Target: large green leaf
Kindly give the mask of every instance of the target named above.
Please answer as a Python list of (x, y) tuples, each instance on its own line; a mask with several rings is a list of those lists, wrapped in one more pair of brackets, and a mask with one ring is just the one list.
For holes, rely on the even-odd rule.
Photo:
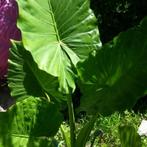
[[(30, 97), (28, 96), (39, 97), (45, 97), (46, 93), (47, 93), (58, 100), (60, 99), (58, 98), (65, 99), (65, 96), (58, 92), (58, 79), (52, 76), (41, 70), (39, 70), (37, 64), (36, 65), (32, 58), (32, 57), (29, 53), (29, 52), (24, 49), (21, 43), (22, 42), (13, 42), (12, 46), (10, 50), (9, 65), (8, 80), (9, 86), (11, 90), (11, 95), (18, 101)], [(40, 78), (35, 77), (36, 73)], [(47, 81), (46, 79), (47, 77)]]
[(40, 98), (29, 97), (29, 98), (17, 103), (16, 105), (11, 107), (8, 111), (4, 113), (0, 113), (0, 146), (3, 147), (22, 147), (20, 146), (27, 147), (37, 147), (41, 146), (48, 147), (50, 143), (51, 145), (51, 140), (48, 139), (48, 137), (53, 137), (56, 133), (57, 132), (62, 121), (62, 116), (58, 110), (58, 106), (54, 104), (46, 102), (45, 100), (41, 100)]
[(74, 80), (75, 76), (73, 70), (74, 66), (80, 61), (88, 57), (89, 53), (98, 48), (101, 44), (99, 39), (99, 35), (95, 17), (93, 13), (89, 7), (89, 0), (28, 0), (18, 0), (19, 10), (19, 14), (18, 25), (21, 30), (22, 34), (22, 38), (24, 46), (32, 55), (34, 60), (38, 65), (39, 69), (44, 71), (54, 76), (59, 78), (59, 90), (66, 94), (68, 94), (71, 88), (72, 92), (75, 88)]
[(80, 85), (83, 93), (83, 96), (81, 100), (81, 108), (92, 113), (98, 112), (104, 114), (109, 114), (115, 111), (119, 110), (123, 110), (127, 108), (131, 108), (135, 103), (139, 97), (144, 95), (144, 93), (147, 88), (147, 18), (145, 18), (140, 25), (125, 32), (120, 34), (112, 40), (113, 41), (107, 44), (97, 53), (96, 57), (91, 56), (88, 60), (83, 63), (79, 64), (79, 74), (82, 80)]

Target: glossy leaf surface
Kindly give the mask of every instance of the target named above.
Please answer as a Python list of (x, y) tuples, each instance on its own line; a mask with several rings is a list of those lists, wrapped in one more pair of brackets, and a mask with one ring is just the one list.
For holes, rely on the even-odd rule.
[(97, 53), (96, 57), (91, 56), (86, 62), (79, 64), (79, 74), (82, 80), (80, 85), (82, 89), (83, 95), (81, 102), (81, 108), (91, 113), (98, 112), (105, 115), (110, 114), (115, 111), (120, 111), (132, 107), (135, 103), (139, 97), (143, 96), (145, 91), (147, 87), (147, 58), (146, 60), (147, 54), (147, 18), (145, 18), (140, 25), (127, 31), (123, 33), (120, 33), (117, 37), (113, 39), (113, 41), (107, 44)]
[(59, 0), (18, 0), (19, 7), (19, 11), (20, 17), (19, 15), (18, 25), (21, 30), (22, 34), (22, 38), (24, 46), (32, 55), (34, 60), (38, 65), (39, 69), (44, 71), (54, 76), (54, 77), (58, 77), (59, 81), (59, 90), (66, 94), (72, 91), (68, 89), (75, 90), (75, 85), (74, 80), (75, 76), (73, 70), (73, 69), (79, 61), (83, 60), (88, 57), (89, 53), (98, 48), (101, 44), (99, 39), (99, 35), (95, 17), (93, 13), (89, 8), (89, 0), (62, 0), (62, 2)]

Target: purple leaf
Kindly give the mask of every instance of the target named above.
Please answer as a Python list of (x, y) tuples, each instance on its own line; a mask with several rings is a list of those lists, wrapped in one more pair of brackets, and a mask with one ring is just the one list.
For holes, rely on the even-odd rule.
[(5, 74), (6, 76), (8, 64), (8, 58), (10, 43), (10, 39), (19, 40), (21, 40), (21, 34), (19, 29), (17, 28), (16, 23), (18, 15), (18, 9), (17, 2), (14, 0), (0, 0), (0, 78), (4, 77)]
[(7, 61), (8, 59), (9, 50), (8, 50), (10, 46), (10, 41), (9, 40), (5, 40), (2, 38), (0, 38), (0, 78), (3, 78), (4, 76), (5, 74), (6, 76), (8, 65)]

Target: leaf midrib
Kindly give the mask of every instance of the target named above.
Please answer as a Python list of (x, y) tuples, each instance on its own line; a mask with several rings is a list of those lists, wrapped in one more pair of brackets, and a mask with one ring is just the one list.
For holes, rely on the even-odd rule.
[(57, 40), (60, 45), (60, 49), (65, 53), (70, 61), (71, 65), (72, 63), (72, 62), (68, 54), (61, 45), (62, 42), (60, 38), (59, 32), (57, 26), (57, 22), (56, 24), (55, 18), (52, 7), (50, 0), (48, 0), (49, 7), (51, 11), (51, 15), (53, 22), (55, 31), (57, 38)]
[(52, 19), (54, 26), (53, 24), (55, 32), (56, 33), (57, 41), (60, 43), (61, 40), (59, 34), (57, 27), (57, 22), (56, 24), (55, 18), (52, 7), (50, 0), (48, 0), (49, 8), (50, 11), (51, 9), (51, 15)]

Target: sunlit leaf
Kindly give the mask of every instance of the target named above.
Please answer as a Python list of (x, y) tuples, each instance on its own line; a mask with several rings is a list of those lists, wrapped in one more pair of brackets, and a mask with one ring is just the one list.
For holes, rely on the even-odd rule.
[(75, 89), (75, 81), (74, 83), (75, 75), (73, 70), (76, 65), (79, 61), (84, 60), (88, 57), (89, 53), (97, 49), (101, 44), (99, 39), (99, 35), (95, 17), (93, 13), (89, 7), (89, 0), (61, 0), (44, 0), (18, 0), (19, 8), (19, 14), (18, 25), (21, 30), (22, 34), (22, 38), (24, 46), (31, 54), (34, 60), (38, 65), (39, 69), (44, 71), (54, 76), (54, 77), (58, 77), (59, 81), (59, 90), (63, 93), (67, 94)]
[[(32, 57), (29, 53), (29, 52), (25, 50), (21, 43), (22, 42), (14, 42), (10, 50), (9, 68), (8, 77), (8, 84), (10, 88), (11, 92), (11, 94), (17, 101), (22, 100), (29, 97), (29, 96), (38, 97), (45, 97), (47, 92), (50, 95), (58, 100), (60, 99), (58, 98), (65, 99), (63, 95), (62, 94), (58, 92), (58, 79), (52, 76), (41, 70), (39, 70), (37, 64), (33, 61)], [(40, 78), (37, 78), (36, 75), (37, 74)]]

